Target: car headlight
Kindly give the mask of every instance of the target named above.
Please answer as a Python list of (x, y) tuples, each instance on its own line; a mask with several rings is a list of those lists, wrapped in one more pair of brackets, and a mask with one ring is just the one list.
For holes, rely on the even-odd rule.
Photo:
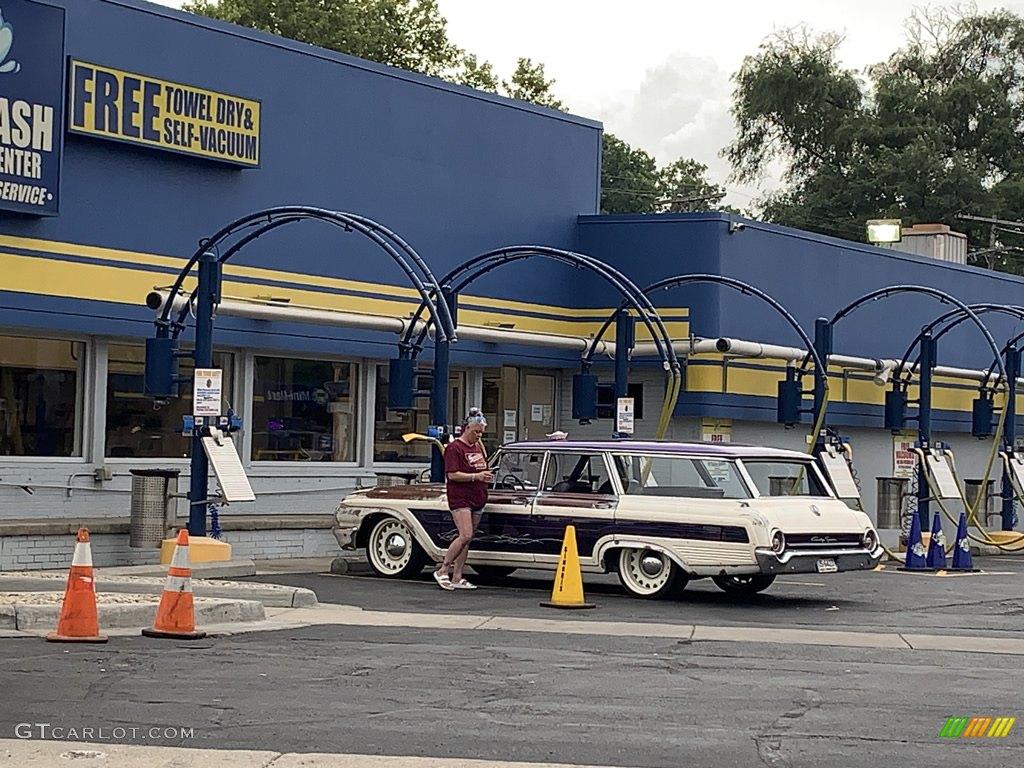
[(874, 530), (867, 530), (862, 537), (862, 544), (867, 551), (872, 551), (878, 546), (878, 537)]
[(773, 534), (772, 541), (772, 550), (777, 554), (782, 554), (785, 548), (785, 536), (781, 531), (777, 531)]

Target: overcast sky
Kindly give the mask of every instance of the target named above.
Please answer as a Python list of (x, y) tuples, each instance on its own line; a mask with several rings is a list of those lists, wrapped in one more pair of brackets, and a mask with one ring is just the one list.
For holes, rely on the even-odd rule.
[[(954, 4), (905, 0), (859, 0), (851, 5), (813, 0), (720, 0), (716, 2), (667, 0), (438, 0), (453, 42), (491, 62), (500, 76), (510, 74), (519, 55), (544, 63), (547, 76), (555, 80), (554, 92), (573, 113), (602, 121), (606, 129), (633, 146), (643, 148), (663, 165), (681, 157), (692, 157), (709, 166), (711, 180), (729, 187), (727, 201), (743, 209), (760, 190), (726, 182), (730, 167), (718, 154), (731, 140), (735, 130), (729, 110), (732, 88), (730, 77), (771, 32), (804, 23), (816, 31), (837, 31), (846, 37), (840, 53), (845, 65), (858, 69), (883, 60), (906, 40), (904, 22), (916, 8)], [(1024, 15), (1024, 0), (977, 0), (958, 6), (986, 11), (1001, 7)], [(179, 7), (182, 0), (152, 0), (164, 5)]]

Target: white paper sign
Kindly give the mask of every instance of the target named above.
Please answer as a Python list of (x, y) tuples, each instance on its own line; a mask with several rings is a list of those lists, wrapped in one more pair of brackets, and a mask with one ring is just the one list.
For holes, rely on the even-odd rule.
[(634, 430), (634, 398), (624, 397), (626, 398), (617, 398), (616, 432), (623, 434), (633, 434)]
[(918, 458), (912, 450), (918, 436), (916, 432), (904, 431), (893, 436), (893, 477), (910, 478), (915, 474)]
[(196, 369), (194, 373), (193, 392), (193, 416), (218, 416), (221, 411), (222, 389), (222, 369)]
[(536, 422), (542, 421), (543, 417), (543, 408), (542, 404), (531, 404), (531, 421)]

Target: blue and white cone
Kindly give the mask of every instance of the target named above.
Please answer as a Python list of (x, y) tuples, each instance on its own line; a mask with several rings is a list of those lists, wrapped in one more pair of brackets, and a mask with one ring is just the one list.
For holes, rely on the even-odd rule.
[(941, 514), (937, 512), (934, 517), (926, 564), (929, 569), (942, 570), (947, 569), (947, 561), (945, 551), (945, 540), (942, 528)]
[(956, 571), (976, 571), (973, 565), (973, 561), (968, 534), (966, 517), (965, 513), (962, 513), (959, 521), (956, 541), (954, 546), (951, 570)]
[(908, 540), (904, 567), (900, 570), (926, 570), (926, 552), (923, 545), (919, 517), (916, 511), (912, 517), (912, 522)]

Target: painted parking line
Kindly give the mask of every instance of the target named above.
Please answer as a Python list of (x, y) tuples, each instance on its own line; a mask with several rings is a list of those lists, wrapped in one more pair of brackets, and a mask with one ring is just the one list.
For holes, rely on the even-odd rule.
[(823, 587), (827, 586), (825, 583), (809, 582), (785, 579), (786, 580), (780, 580), (776, 582), (776, 586), (797, 585), (804, 586)]

